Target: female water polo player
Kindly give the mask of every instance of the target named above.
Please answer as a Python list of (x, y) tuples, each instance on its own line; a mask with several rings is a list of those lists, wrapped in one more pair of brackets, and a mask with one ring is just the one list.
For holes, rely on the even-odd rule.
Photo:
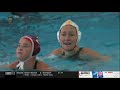
[(38, 61), (36, 60), (36, 56), (40, 51), (40, 44), (38, 38), (34, 36), (23, 36), (20, 40), (18, 46), (16, 50), (17, 61), (12, 63), (13, 64), (7, 65), (8, 68), (22, 70), (32, 70), (34, 69), (42, 71), (53, 71), (53, 69), (51, 68), (46, 64), (40, 61)]
[(81, 47), (78, 46), (78, 42), (80, 41), (81, 37), (81, 33), (77, 24), (70, 20), (68, 20), (62, 24), (58, 32), (57, 33), (57, 38), (60, 43), (61, 47), (62, 48), (57, 49), (53, 51), (52, 51), (51, 55), (53, 55), (63, 58), (67, 58), (76, 59), (74, 58), (79, 59), (84, 59), (82, 60), (89, 59), (94, 59), (98, 60), (98, 59), (102, 60), (106, 60), (110, 58), (108, 56), (104, 56), (94, 51), (89, 48)]

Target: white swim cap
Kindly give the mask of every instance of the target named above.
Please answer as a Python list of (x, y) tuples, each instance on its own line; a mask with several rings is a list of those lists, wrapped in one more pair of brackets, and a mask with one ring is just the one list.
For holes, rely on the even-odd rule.
[(70, 20), (68, 20), (64, 22), (61, 26), (58, 32), (57, 33), (57, 38), (59, 43), (60, 41), (60, 37), (59, 39), (60, 31), (63, 27), (67, 25), (71, 25), (75, 27), (77, 31), (78, 36), (77, 43), (80, 41), (81, 37), (81, 31), (80, 33), (79, 28), (77, 24)]

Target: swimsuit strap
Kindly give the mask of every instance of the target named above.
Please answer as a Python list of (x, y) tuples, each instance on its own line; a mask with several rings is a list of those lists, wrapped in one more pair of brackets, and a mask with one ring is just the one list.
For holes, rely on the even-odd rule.
[(38, 61), (36, 59), (33, 69), (36, 69), (37, 67), (37, 65)]
[(78, 56), (80, 52), (83, 48), (82, 46), (80, 49), (79, 47), (79, 49), (75, 55), (76, 56)]

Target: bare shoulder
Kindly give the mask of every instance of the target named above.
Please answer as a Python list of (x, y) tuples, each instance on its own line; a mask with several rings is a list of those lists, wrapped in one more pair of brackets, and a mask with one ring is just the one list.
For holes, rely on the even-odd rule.
[(20, 62), (16, 61), (14, 62), (10, 64), (9, 63), (9, 68), (16, 68), (16, 65)]
[(39, 61), (37, 65), (37, 69), (41, 71), (54, 71), (54, 69), (47, 64), (41, 61)]
[(60, 48), (55, 50), (50, 54), (52, 54), (57, 56), (60, 55), (62, 53), (62, 49)]
[(19, 61), (14, 62), (10, 64), (0, 65), (0, 68), (13, 68), (11, 69), (16, 68), (16, 66), (18, 63), (18, 62)]
[(84, 48), (80, 51), (83, 53), (89, 52), (91, 49), (89, 48)]
[(93, 50), (89, 48), (83, 48), (81, 52), (81, 54), (84, 54), (89, 56), (93, 58), (94, 59), (107, 60), (111, 58), (109, 56), (105, 56), (101, 54), (100, 53)]
[(99, 53), (89, 48), (83, 48), (81, 52), (81, 53), (86, 54), (95, 55), (96, 56), (101, 55)]

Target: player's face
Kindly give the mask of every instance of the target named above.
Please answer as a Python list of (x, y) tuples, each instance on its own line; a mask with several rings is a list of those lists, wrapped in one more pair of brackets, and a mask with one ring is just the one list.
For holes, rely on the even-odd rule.
[(16, 55), (18, 59), (23, 61), (27, 59), (30, 55), (32, 50), (32, 46), (31, 42), (24, 38), (20, 40), (18, 46), (16, 50)]
[(60, 40), (62, 48), (64, 48), (64, 50), (69, 51), (73, 49), (76, 45), (77, 39), (78, 37), (76, 28), (70, 25), (67, 25), (63, 27), (60, 32)]

